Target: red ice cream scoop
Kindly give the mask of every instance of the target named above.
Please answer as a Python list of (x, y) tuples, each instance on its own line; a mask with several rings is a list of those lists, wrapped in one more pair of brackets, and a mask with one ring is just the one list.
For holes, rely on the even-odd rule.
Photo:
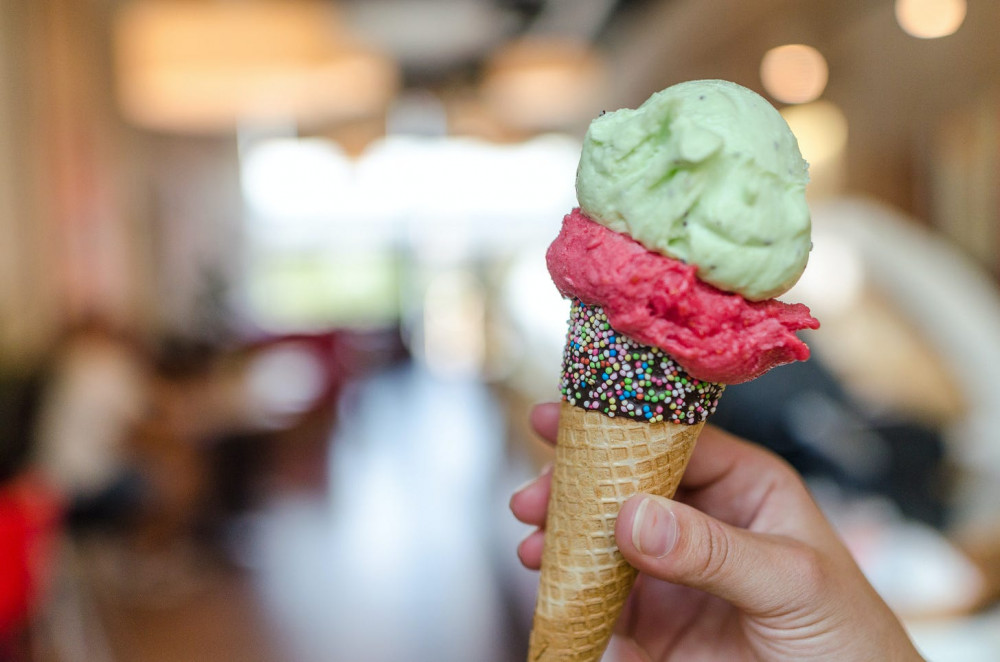
[(561, 231), (547, 251), (547, 266), (558, 289), (565, 296), (603, 307), (613, 329), (665, 351), (693, 377), (710, 382), (734, 384), (750, 380), (779, 365), (809, 358), (809, 347), (795, 335), (798, 330), (819, 328), (819, 323), (804, 304), (789, 304), (773, 299), (755, 303), (702, 282), (695, 275), (696, 267), (650, 251), (626, 235), (617, 233), (589, 219), (577, 208), (565, 217)]

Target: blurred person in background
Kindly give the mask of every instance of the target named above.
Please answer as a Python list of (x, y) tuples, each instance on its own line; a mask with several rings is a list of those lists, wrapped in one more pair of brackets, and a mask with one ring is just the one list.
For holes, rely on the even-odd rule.
[(131, 437), (150, 407), (150, 379), (147, 361), (137, 344), (98, 321), (91, 320), (69, 330), (52, 353), (48, 382), (41, 401), (36, 430), (35, 467), (66, 500), (70, 523), (118, 518), (135, 498), (139, 480), (133, 469), (129, 444)]
[(37, 412), (45, 384), (44, 370), (37, 370), (26, 373), (10, 374), (0, 373), (0, 660), (14, 660), (27, 659), (29, 648), (28, 634), (30, 621), (39, 606), (44, 589), (51, 556), (51, 547), (60, 517), (62, 502), (58, 495), (30, 466), (29, 460), (34, 438), (31, 429), (37, 419)]

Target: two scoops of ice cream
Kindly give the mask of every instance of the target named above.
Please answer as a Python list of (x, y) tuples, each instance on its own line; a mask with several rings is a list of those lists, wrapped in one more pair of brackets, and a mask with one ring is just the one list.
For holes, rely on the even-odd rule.
[(614, 520), (623, 502), (638, 491), (673, 496), (705, 419), (713, 412), (726, 385), (748, 381), (781, 364), (808, 358), (809, 350), (795, 332), (819, 327), (805, 306), (775, 300), (796, 282), (806, 265), (811, 245), (809, 211), (804, 197), (809, 170), (782, 115), (756, 93), (724, 80), (684, 82), (655, 94), (639, 107), (602, 114), (591, 123), (585, 138), (576, 181), (579, 207), (567, 215), (547, 254), (548, 269), (559, 291), (572, 302), (561, 380), (563, 399), (539, 588), (528, 660), (600, 660), (636, 575), (614, 545)]

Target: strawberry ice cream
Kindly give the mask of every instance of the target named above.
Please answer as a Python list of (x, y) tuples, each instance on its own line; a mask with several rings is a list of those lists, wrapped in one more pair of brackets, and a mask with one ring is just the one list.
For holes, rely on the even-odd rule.
[(548, 269), (561, 294), (603, 308), (613, 328), (646, 344), (663, 349), (694, 378), (728, 385), (749, 381), (775, 366), (809, 358), (809, 348), (795, 334), (797, 330), (818, 328), (819, 324), (803, 304), (788, 304), (772, 299), (756, 302), (748, 301), (738, 294), (724, 292), (696, 278), (696, 267), (648, 250), (631, 238), (597, 224), (577, 209), (565, 217), (562, 230), (547, 252)]

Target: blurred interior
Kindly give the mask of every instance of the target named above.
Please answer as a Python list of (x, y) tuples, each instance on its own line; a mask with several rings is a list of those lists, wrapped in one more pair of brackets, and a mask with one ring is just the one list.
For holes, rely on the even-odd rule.
[(1000, 187), (1000, 4), (992, 0), (318, 0), (0, 0), (0, 470), (0, 659), (44, 661), (321, 660), (507, 662), (525, 656), (536, 577), (518, 564), (515, 547), (527, 530), (506, 511), (509, 495), (551, 457), (526, 424), (531, 403), (555, 399), (567, 307), (547, 278), (543, 253), (575, 201), (574, 174), (585, 125), (603, 110), (635, 106), (666, 85), (694, 78), (729, 79), (762, 93), (785, 114), (810, 165), (815, 248), (803, 280), (785, 298), (810, 304), (823, 327), (807, 335), (814, 358), (727, 390), (714, 422), (780, 452), (803, 473), (877, 589), (899, 612), (928, 660), (1000, 660)]

